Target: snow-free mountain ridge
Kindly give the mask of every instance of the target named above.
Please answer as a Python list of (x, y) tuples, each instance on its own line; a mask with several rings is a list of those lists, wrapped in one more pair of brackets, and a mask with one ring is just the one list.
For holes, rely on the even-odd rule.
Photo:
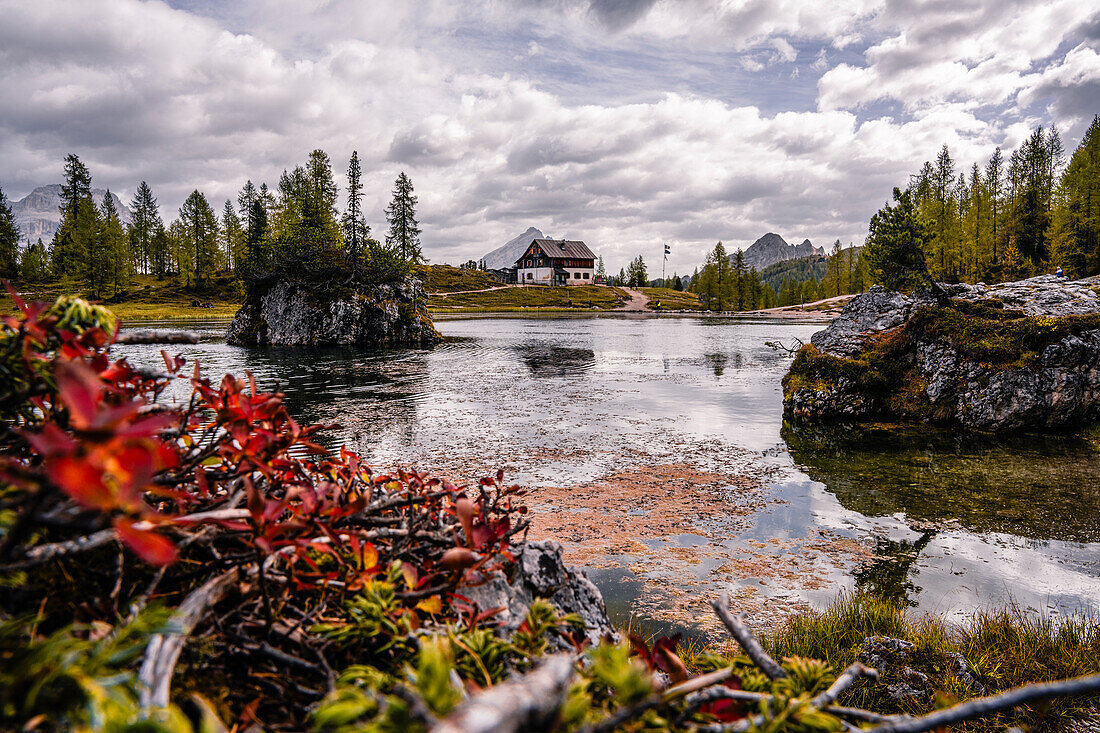
[[(60, 223), (61, 183), (37, 187), (26, 196), (11, 203), (11, 209), (21, 236), (26, 242), (32, 243), (41, 238), (43, 242), (48, 244), (52, 239)], [(112, 199), (123, 223), (130, 223), (131, 212), (118, 196), (112, 192)], [(105, 189), (98, 188), (92, 190), (92, 197), (97, 206), (101, 205), (105, 194)]]
[[(826, 255), (824, 248), (814, 247), (808, 238), (800, 244), (796, 245), (789, 244), (777, 233), (768, 232), (743, 251), (744, 266), (760, 271), (774, 263), (817, 255)], [(735, 254), (730, 256), (731, 261), (735, 258)]]
[(535, 238), (546, 238), (542, 231), (534, 227), (529, 227), (525, 232), (510, 240), (500, 247), (483, 256), (485, 266), (490, 269), (512, 268)]

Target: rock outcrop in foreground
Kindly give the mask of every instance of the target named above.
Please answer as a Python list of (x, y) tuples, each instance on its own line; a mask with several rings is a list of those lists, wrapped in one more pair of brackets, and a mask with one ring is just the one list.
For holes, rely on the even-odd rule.
[(229, 344), (255, 346), (428, 346), (440, 340), (426, 305), (427, 296), (420, 281), (411, 277), (396, 285), (376, 285), (356, 291), (345, 288), (331, 288), (318, 284), (281, 278), (254, 286), (248, 298), (229, 326), (227, 340)]
[(1100, 303), (1093, 280), (1071, 281), (1046, 275), (1027, 280), (994, 286), (957, 284), (945, 286), (945, 295), (938, 298), (925, 290), (911, 295), (889, 292), (877, 286), (849, 302), (838, 318), (799, 351), (784, 382), (784, 408), (796, 417), (855, 419), (874, 417), (955, 423), (982, 430), (1059, 429), (1100, 420)]

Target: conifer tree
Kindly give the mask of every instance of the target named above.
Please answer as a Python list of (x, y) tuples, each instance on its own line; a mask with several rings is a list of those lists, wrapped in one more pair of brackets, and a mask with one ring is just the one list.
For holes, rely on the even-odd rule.
[(238, 257), (243, 249), (243, 230), (241, 221), (231, 201), (227, 199), (224, 203), (221, 221), (221, 230), (224, 252), (224, 262), (227, 268), (236, 270), (238, 265)]
[(51, 248), (52, 269), (58, 277), (88, 280), (93, 266), (89, 258), (89, 252), (93, 248), (98, 226), (98, 213), (91, 195), (91, 176), (87, 168), (74, 153), (65, 158), (65, 180), (62, 185), (60, 210), (61, 220), (55, 234)]
[(1055, 262), (1063, 267), (1067, 275), (1078, 277), (1100, 272), (1100, 115), (1096, 115), (1063, 173), (1057, 188), (1052, 228), (1052, 240)]
[(347, 206), (342, 221), (344, 240), (349, 262), (353, 273), (358, 273), (365, 253), (370, 231), (364, 217), (361, 204), (362, 195), (361, 168), (356, 150), (352, 152), (347, 173)]
[[(182, 250), (190, 255), (190, 268), (186, 269), (189, 275), (193, 272), (193, 280), (189, 279), (188, 284), (193, 284), (195, 288), (203, 288), (217, 267), (219, 251), (218, 244), (218, 222), (213, 210), (204, 195), (195, 189), (189, 196), (179, 211), (180, 235), (182, 239)], [(182, 260), (180, 264), (181, 272), (186, 266)]]
[(130, 277), (130, 256), (127, 238), (111, 193), (109, 188), (105, 193), (100, 210), (98, 236), (96, 240), (97, 264), (93, 267), (91, 280), (94, 292), (105, 294), (108, 287), (113, 295), (125, 289)]
[(160, 218), (157, 201), (147, 183), (142, 180), (131, 202), (131, 219), (128, 231), (130, 249), (134, 270), (147, 274), (155, 274), (160, 277), (164, 277), (166, 266), (163, 253), (155, 253), (152, 244), (153, 235), (163, 224)]
[(32, 283), (40, 282), (48, 278), (48, 256), (45, 246), (39, 237), (36, 243), (29, 246), (22, 254), (20, 262), (20, 275), (24, 281)]
[(595, 276), (602, 281), (606, 281), (607, 274), (603, 257), (600, 255), (597, 261), (597, 266)]
[(386, 210), (387, 219), (390, 228), (386, 238), (386, 243), (397, 251), (400, 257), (409, 262), (419, 262), (423, 260), (419, 236), (421, 232), (416, 219), (415, 208), (419, 198), (414, 196), (412, 182), (402, 170), (395, 181), (392, 200)]
[(2, 190), (0, 190), (0, 278), (12, 280), (19, 278), (19, 244), (20, 234), (15, 222), (11, 208)]
[(872, 217), (865, 252), (874, 275), (882, 286), (891, 290), (903, 290), (910, 289), (929, 283), (929, 277), (923, 249), (930, 238), (925, 225), (920, 221), (913, 203), (911, 191), (895, 188), (893, 192), (894, 206), (887, 204)]

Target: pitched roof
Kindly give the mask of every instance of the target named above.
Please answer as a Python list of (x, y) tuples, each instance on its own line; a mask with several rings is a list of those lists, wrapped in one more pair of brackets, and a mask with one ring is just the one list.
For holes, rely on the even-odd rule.
[(591, 259), (596, 259), (594, 254), (583, 241), (544, 239), (533, 239), (532, 244), (538, 244), (545, 254), (552, 258)]

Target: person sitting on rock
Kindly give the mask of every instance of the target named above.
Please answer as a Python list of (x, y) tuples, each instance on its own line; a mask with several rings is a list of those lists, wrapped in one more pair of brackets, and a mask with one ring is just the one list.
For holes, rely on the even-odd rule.
[(1055, 277), (1061, 278), (1064, 277), (1063, 269), (1059, 266), (1054, 273)]

